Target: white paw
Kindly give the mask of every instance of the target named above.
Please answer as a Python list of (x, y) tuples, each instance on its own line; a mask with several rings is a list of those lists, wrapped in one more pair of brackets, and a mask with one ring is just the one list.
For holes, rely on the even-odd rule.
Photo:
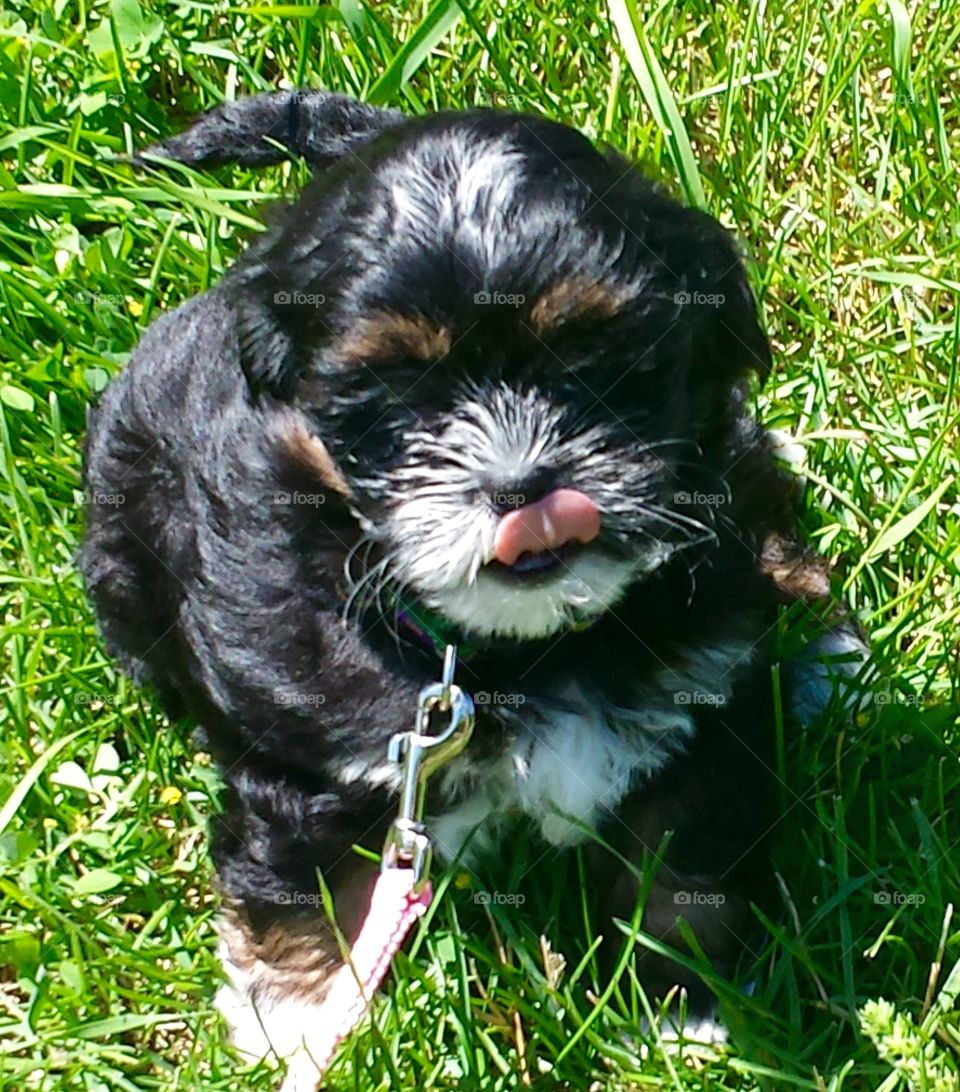
[(306, 1051), (302, 1050), (287, 1059), (287, 1069), (285, 1078), (279, 1092), (316, 1092), (321, 1075), (313, 1060)]
[(215, 1004), (230, 1029), (231, 1042), (238, 1053), (252, 1064), (266, 1059), (283, 1061), (288, 1069), (280, 1092), (315, 1092), (321, 1074), (311, 1055), (311, 1043), (322, 1039), (322, 1030), (331, 1015), (322, 1011), (322, 1006), (297, 999), (254, 998), (252, 994), (253, 976), (242, 972), (229, 958), (223, 945), (220, 956), (228, 980), (217, 992)]
[(287, 1059), (305, 1048), (309, 1049), (312, 1040), (320, 1037), (322, 1025), (330, 1019), (330, 1012), (324, 1013), (323, 1006), (299, 1000), (287, 999), (282, 1000), (260, 999), (255, 1000), (226, 984), (218, 991), (215, 1004), (231, 1028), (231, 1038), (237, 1051), (249, 1059), (257, 1060), (272, 1054), (281, 1059)]
[(673, 1024), (662, 1026), (661, 1031), (661, 1037), (666, 1040), (677, 1041), (681, 1040), (706, 1045), (721, 1046), (726, 1044), (728, 1040), (728, 1029), (715, 1017), (688, 1017), (680, 1030)]
[(642, 1041), (632, 1040), (629, 1045), (637, 1052), (641, 1060), (646, 1061), (653, 1055), (666, 1054), (673, 1058), (703, 1053), (695, 1049), (699, 1047), (709, 1048), (713, 1054), (728, 1043), (728, 1031), (715, 1014), (708, 1016), (698, 1016), (688, 1015), (681, 1024), (677, 1013), (667, 1013), (654, 1029), (645, 1018), (641, 1024)]

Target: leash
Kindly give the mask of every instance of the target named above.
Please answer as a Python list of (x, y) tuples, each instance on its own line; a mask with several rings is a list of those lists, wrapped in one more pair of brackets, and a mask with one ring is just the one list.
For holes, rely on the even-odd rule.
[[(452, 643), (445, 648), (441, 682), (427, 685), (419, 693), (414, 730), (394, 734), (389, 743), (388, 758), (402, 767), (401, 793), (397, 818), (392, 821), (383, 849), (380, 868), (365, 921), (343, 967), (338, 971), (322, 1006), (322, 1026), (310, 1047), (310, 1058), (321, 1074), (327, 1069), (338, 1045), (356, 1028), (414, 923), (425, 913), (432, 900), (429, 872), (432, 846), (422, 822), (428, 778), (465, 748), (475, 725), (473, 699), (453, 682), (458, 650)], [(446, 728), (434, 735), (430, 731), (433, 718), (447, 717)]]

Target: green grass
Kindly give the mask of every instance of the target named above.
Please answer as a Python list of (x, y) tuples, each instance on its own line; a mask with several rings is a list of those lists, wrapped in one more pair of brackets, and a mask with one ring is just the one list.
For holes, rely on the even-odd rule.
[(0, 708), (0, 1087), (14, 1089), (269, 1089), (270, 1071), (242, 1067), (227, 1047), (210, 1002), (217, 978), (205, 826), (216, 799), (216, 772), (150, 698), (124, 681), (103, 656), (73, 563), (81, 521), (79, 455), (87, 404), (123, 363), (149, 319), (216, 281), (274, 202), (306, 177), (300, 165), (265, 172), (135, 173), (113, 155), (143, 144), (226, 97), (291, 84), (333, 88), (413, 111), (490, 104), (544, 112), (624, 151), (677, 192), (735, 226), (751, 258), (777, 365), (758, 407), (767, 423), (795, 434), (805, 451), (804, 520), (815, 547), (837, 563), (837, 591), (873, 635), (875, 705), (854, 720), (838, 713), (791, 739), (782, 756), (781, 906), (771, 918), (755, 995), (723, 991), (731, 1048), (669, 1054), (654, 1033), (641, 1061), (636, 1032), (645, 1006), (627, 963), (613, 982), (544, 950), (534, 927), (538, 907), (547, 921), (561, 889), (576, 890), (576, 862), (536, 874), (537, 906), (478, 908), (449, 875), (429, 925), (331, 1074), (340, 1089), (673, 1088), (958, 1089), (957, 958), (958, 655), (960, 559), (958, 419), (960, 3), (849, 3), (694, 1), (636, 7), (631, 0), (456, 1), (325, 5), (8, 0), (0, 18), (0, 399), (4, 519), (0, 579), (4, 660)]

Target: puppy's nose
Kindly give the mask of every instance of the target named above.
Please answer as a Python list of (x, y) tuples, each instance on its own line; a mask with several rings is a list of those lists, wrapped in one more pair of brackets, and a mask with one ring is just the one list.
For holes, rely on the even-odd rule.
[(556, 473), (548, 468), (541, 468), (512, 480), (499, 480), (494, 483), (488, 483), (484, 491), (489, 504), (499, 515), (538, 502), (557, 487), (558, 481)]

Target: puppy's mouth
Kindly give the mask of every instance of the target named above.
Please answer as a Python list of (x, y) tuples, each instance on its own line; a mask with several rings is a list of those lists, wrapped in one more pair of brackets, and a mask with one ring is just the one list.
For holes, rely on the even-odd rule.
[(488, 563), (487, 568), (493, 575), (505, 581), (532, 585), (544, 582), (560, 574), (572, 564), (583, 548), (579, 543), (570, 543), (555, 549), (549, 549), (538, 552), (526, 552), (520, 555), (511, 566), (495, 560)]
[[(600, 506), (586, 493), (566, 487), (539, 494), (517, 490), (494, 492), (488, 488), (483, 510), (474, 485), (469, 492), (470, 504), (463, 504), (463, 492), (456, 492), (447, 506), (438, 503), (431, 514), (432, 497), (412, 497), (399, 506), (391, 530), (398, 545), (398, 583), (416, 598), (422, 608), (475, 639), (536, 640), (600, 617), (620, 598), (637, 573), (637, 560), (619, 549), (616, 537), (601, 542)], [(430, 516), (430, 535), (420, 533), (426, 511)], [(500, 504), (505, 499), (518, 502), (505, 509)]]
[(523, 583), (539, 583), (563, 572), (585, 545), (593, 541), (600, 532), (600, 514), (594, 502), (584, 493), (571, 489), (555, 489), (533, 503), (520, 505), (502, 516), (495, 532), (492, 557), (487, 565), (490, 571), (500, 578)]

